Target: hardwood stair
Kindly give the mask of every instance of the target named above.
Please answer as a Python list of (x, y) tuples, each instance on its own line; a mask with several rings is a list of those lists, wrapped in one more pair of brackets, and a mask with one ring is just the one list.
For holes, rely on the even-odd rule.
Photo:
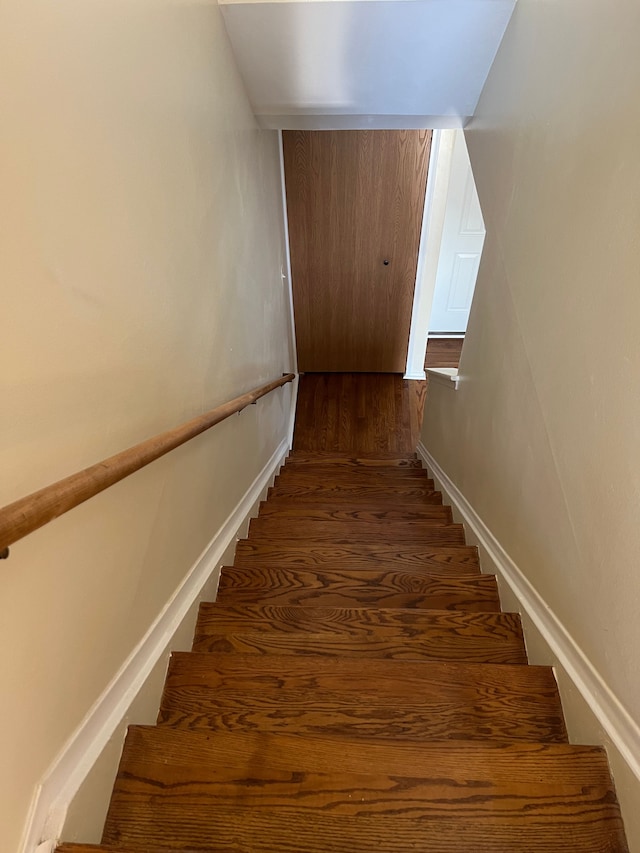
[(206, 603), (201, 606), (193, 650), (199, 652), (234, 651), (259, 654), (278, 652), (282, 654), (333, 654), (347, 653), (352, 657), (388, 658), (414, 660), (471, 660), (484, 663), (526, 663), (526, 655), (519, 617), (515, 614), (482, 612), (474, 614), (448, 611), (382, 608), (370, 609), (360, 607), (348, 608), (252, 605), (240, 606)]
[(156, 726), (130, 726), (100, 846), (63, 843), (57, 853), (224, 853), (404, 853), (410, 851), (440, 853), (624, 853), (628, 849), (604, 749), (568, 743), (557, 686), (551, 668), (528, 665), (519, 615), (501, 612), (495, 577), (481, 574), (476, 549), (470, 546), (414, 454), (294, 452), (284, 465), (230, 566), (223, 569), (217, 599), (200, 607), (192, 651), (172, 654)]
[(290, 543), (285, 541), (274, 543), (251, 540), (240, 540), (236, 547), (235, 568), (257, 568), (274, 566), (284, 568), (325, 568), (338, 567), (348, 569), (393, 569), (411, 571), (432, 569), (438, 573), (480, 573), (477, 551), (474, 547), (453, 546), (426, 547), (409, 543), (382, 543), (378, 542), (360, 543), (356, 545), (328, 543)]

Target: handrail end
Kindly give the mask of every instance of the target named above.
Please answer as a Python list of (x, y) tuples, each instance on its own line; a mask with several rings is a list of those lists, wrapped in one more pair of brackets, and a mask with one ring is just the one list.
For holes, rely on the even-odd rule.
[(10, 555), (10, 551), (9, 547), (5, 547), (5, 548), (0, 550), (0, 559), (8, 559)]

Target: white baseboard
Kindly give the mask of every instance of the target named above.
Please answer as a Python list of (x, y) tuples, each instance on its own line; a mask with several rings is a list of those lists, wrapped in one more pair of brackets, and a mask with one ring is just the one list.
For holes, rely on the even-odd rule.
[[(32, 803), (21, 849), (22, 853), (48, 853), (54, 849), (62, 831), (69, 804), (156, 664), (160, 659), (178, 628), (196, 601), (206, 583), (220, 571), (220, 561), (256, 502), (288, 454), (290, 429), (287, 434), (225, 522), (217, 532), (145, 635), (93, 706), (41, 780)], [(295, 412), (295, 392), (293, 394), (292, 413)]]
[(426, 380), (426, 373), (423, 369), (422, 371), (418, 371), (406, 372), (403, 376), (404, 379), (422, 380)]
[(532, 585), (473, 507), (423, 444), (418, 442), (417, 452), (428, 470), (439, 483), (451, 502), (459, 512), (464, 524), (489, 556), (497, 571), (520, 603), (523, 614), (527, 615), (550, 649), (635, 777), (640, 781), (640, 727), (630, 715), (545, 600)]

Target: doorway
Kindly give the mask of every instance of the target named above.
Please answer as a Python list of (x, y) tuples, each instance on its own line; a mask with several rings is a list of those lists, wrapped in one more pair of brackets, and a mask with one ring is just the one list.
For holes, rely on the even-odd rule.
[(486, 232), (463, 130), (452, 131), (454, 138), (442, 236), (429, 327), (429, 335), (447, 336), (465, 335)]
[[(424, 379), (426, 363), (427, 340), (448, 339), (452, 348), (459, 347), (466, 331), (485, 235), (485, 228), (463, 132), (459, 130), (438, 130), (433, 133), (431, 156), (422, 230), (407, 365), (405, 378)], [(443, 345), (433, 343), (432, 350), (441, 349)]]

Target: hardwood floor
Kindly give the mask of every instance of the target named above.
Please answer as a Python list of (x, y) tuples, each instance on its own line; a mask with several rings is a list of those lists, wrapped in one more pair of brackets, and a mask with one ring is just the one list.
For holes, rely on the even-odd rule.
[(325, 451), (375, 453), (382, 452), (405, 453), (414, 452), (420, 434), (426, 389), (426, 381), (404, 380), (400, 374), (350, 373), (308, 373), (301, 376), (298, 395), (298, 404), (294, 437), (294, 451)]
[(428, 341), (425, 362), (425, 368), (430, 367), (446, 367), (457, 368), (459, 364), (462, 347), (464, 342), (464, 338), (433, 338)]

